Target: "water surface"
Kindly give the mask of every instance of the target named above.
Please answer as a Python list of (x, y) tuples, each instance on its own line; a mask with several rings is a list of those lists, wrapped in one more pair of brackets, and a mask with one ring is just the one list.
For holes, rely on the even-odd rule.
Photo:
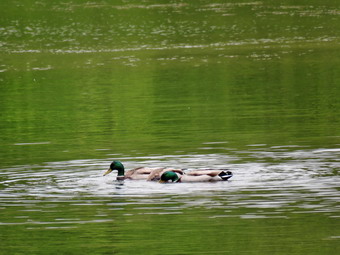
[[(339, 33), (339, 4), (335, 1), (196, 1), (80, 1), (46, 2), (30, 0), (0, 3), (0, 212), (0, 254), (300, 254), (337, 254), (339, 249), (339, 155), (340, 151), (339, 88), (340, 74)], [(178, 167), (188, 169), (229, 167), (235, 176), (229, 182), (173, 184), (163, 185), (155, 182), (133, 181), (116, 182), (114, 174), (102, 176), (113, 159), (121, 160), (128, 169), (139, 166)]]

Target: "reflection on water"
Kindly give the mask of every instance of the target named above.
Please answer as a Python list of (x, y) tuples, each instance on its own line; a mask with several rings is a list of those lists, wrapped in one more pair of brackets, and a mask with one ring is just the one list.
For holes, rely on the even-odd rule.
[[(120, 159), (129, 167), (140, 165), (160, 167), (169, 166), (181, 167), (189, 170), (208, 166), (218, 168), (227, 166), (232, 169), (235, 175), (230, 181), (213, 183), (186, 183), (162, 185), (156, 182), (136, 181), (126, 180), (122, 182), (115, 181), (115, 174), (105, 177), (101, 175), (108, 166), (109, 161), (93, 160), (78, 160), (47, 163), (43, 165), (21, 166), (5, 169), (1, 175), (2, 179), (2, 191), (1, 198), (4, 207), (17, 205), (31, 207), (38, 206), (41, 200), (47, 199), (51, 202), (60, 202), (70, 198), (73, 203), (82, 196), (105, 199), (124, 198), (128, 203), (117, 203), (117, 209), (123, 209), (126, 204), (133, 204), (138, 197), (138, 204), (167, 204), (170, 196), (171, 203), (181, 203), (185, 207), (189, 206), (218, 207), (224, 205), (230, 208), (257, 208), (260, 214), (267, 214), (261, 209), (266, 208), (273, 210), (268, 214), (275, 213), (276, 216), (287, 216), (285, 211), (291, 211), (298, 208), (305, 212), (322, 212), (331, 215), (339, 210), (336, 204), (338, 195), (337, 184), (340, 149), (326, 150), (309, 150), (303, 149), (293, 150), (284, 146), (274, 148), (269, 152), (253, 150), (238, 153), (245, 153), (254, 158), (254, 162), (238, 163), (228, 163), (237, 161), (237, 153), (233, 158), (218, 154), (141, 157)], [(85, 203), (97, 203), (97, 200), (90, 200)], [(173, 209), (160, 207), (158, 211)], [(261, 162), (263, 158), (267, 158), (267, 162)], [(177, 208), (176, 213), (180, 212), (180, 208)], [(273, 163), (268, 163), (270, 157)], [(222, 199), (224, 195), (228, 199)]]
[[(311, 149), (292, 146), (278, 146), (266, 149), (264, 144), (250, 145), (248, 151), (230, 151), (232, 156), (221, 154), (176, 155), (120, 158), (128, 168), (140, 165), (151, 165), (157, 167), (172, 166), (187, 168), (187, 170), (206, 167), (228, 167), (233, 169), (234, 177), (226, 182), (161, 184), (157, 182), (135, 181), (130, 180), (116, 181), (115, 174), (101, 176), (111, 162), (107, 160), (76, 160), (60, 162), (50, 162), (40, 165), (24, 165), (3, 169), (1, 175), (1, 207), (0, 228), (5, 229), (16, 227), (22, 234), (14, 236), (11, 232), (4, 232), (10, 237), (20, 240), (30, 233), (44, 233), (47, 237), (64, 233), (67, 236), (76, 235), (79, 239), (71, 239), (70, 243), (74, 248), (63, 247), (67, 250), (77, 251), (83, 245), (78, 241), (87, 233), (100, 236), (89, 243), (90, 253), (94, 252), (97, 241), (105, 246), (100, 246), (103, 251), (120, 250), (125, 254), (133, 251), (129, 241), (124, 242), (118, 237), (135, 239), (134, 246), (146, 251), (160, 233), (166, 239), (174, 235), (183, 238), (184, 242), (175, 247), (172, 254), (209, 252), (204, 244), (199, 242), (199, 237), (203, 232), (207, 241), (215, 243), (216, 236), (231, 235), (230, 239), (233, 243), (228, 248), (216, 246), (212, 253), (219, 253), (251, 250), (249, 245), (239, 247), (240, 243), (249, 242), (263, 245), (264, 254), (270, 254), (274, 248), (281, 249), (287, 245), (293, 245), (297, 238), (302, 242), (302, 250), (308, 250), (307, 243), (312, 240), (320, 246), (327, 249), (332, 247), (332, 240), (338, 240), (336, 232), (328, 228), (322, 229), (318, 232), (309, 231), (321, 223), (328, 224), (337, 220), (339, 211), (338, 197), (339, 169), (339, 149)], [(53, 249), (55, 243), (46, 240), (45, 250)], [(103, 232), (107, 232), (114, 238), (118, 238), (113, 244)], [(150, 254), (158, 254), (159, 250), (170, 251), (162, 246)], [(203, 145), (225, 146), (224, 143), (207, 143)], [(187, 247), (185, 243), (190, 240), (197, 248)], [(300, 250), (293, 247), (292, 254), (299, 254)], [(246, 154), (249, 160), (239, 161)], [(301, 228), (307, 220), (309, 226)], [(317, 254), (321, 250), (317, 249), (313, 254)], [(265, 240), (271, 240), (270, 246)], [(99, 240), (101, 235), (106, 240)], [(34, 243), (40, 241), (33, 238)], [(245, 225), (248, 230), (245, 235)], [(276, 233), (280, 228), (281, 234)]]
[[(237, 1), (226, 3), (217, 1), (213, 3), (196, 2), (192, 3), (176, 3), (164, 4), (157, 1), (149, 1), (145, 3), (126, 3), (122, 5), (115, 3), (100, 3), (96, 2), (86, 3), (75, 1), (68, 3), (43, 3), (39, 1), (29, 1), (29, 3), (6, 3), (7, 8), (3, 8), (3, 26), (0, 32), (2, 51), (14, 53), (32, 52), (77, 53), (161, 49), (221, 47), (239, 45), (273, 43), (285, 48), (297, 43), (311, 44), (321, 44), (325, 42), (337, 42), (338, 38), (336, 27), (339, 12), (336, 5), (329, 4), (322, 5), (317, 1), (311, 1), (306, 5), (300, 4), (293, 5), (286, 3), (278, 4), (274, 1), (251, 1), (247, 2)], [(26, 8), (31, 15), (23, 17), (19, 15)], [(280, 23), (271, 21), (279, 19)]]

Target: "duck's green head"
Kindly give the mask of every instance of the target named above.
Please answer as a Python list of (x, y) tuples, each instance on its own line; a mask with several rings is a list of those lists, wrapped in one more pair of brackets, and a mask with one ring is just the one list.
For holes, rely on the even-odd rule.
[(171, 180), (173, 182), (177, 182), (179, 179), (178, 175), (175, 172), (171, 171), (167, 171), (165, 172), (161, 175), (161, 179), (160, 182), (162, 183), (167, 182)]
[(117, 178), (120, 177), (124, 177), (124, 168), (123, 164), (119, 161), (113, 161), (110, 166), (110, 167), (104, 174), (104, 176), (109, 174), (110, 173), (114, 170), (117, 170), (118, 171), (118, 175)]

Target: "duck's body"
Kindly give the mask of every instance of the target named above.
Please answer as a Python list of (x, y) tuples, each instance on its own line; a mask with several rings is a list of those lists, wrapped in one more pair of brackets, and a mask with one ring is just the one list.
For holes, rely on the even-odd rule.
[(225, 170), (192, 170), (185, 173), (182, 169), (164, 168), (157, 168), (141, 167), (130, 170), (125, 173), (125, 169), (123, 164), (119, 161), (113, 161), (110, 166), (110, 167), (104, 174), (104, 176), (110, 173), (114, 170), (118, 170), (117, 180), (122, 180), (126, 179), (137, 180), (158, 181), (163, 179), (164, 182), (168, 182), (170, 180), (173, 182), (203, 182), (222, 181), (227, 180), (232, 177), (232, 172)]
[(222, 172), (224, 171), (225, 172), (229, 170), (225, 169), (216, 170), (208, 169), (203, 169), (201, 170), (191, 170), (186, 172), (186, 175), (195, 176), (199, 176), (206, 175), (213, 176), (211, 177), (218, 175)]
[(159, 181), (162, 174), (167, 171), (172, 171), (176, 172), (180, 174), (183, 174), (183, 171), (179, 169), (165, 168), (157, 168), (139, 167), (141, 168), (131, 169), (133, 170), (128, 170), (124, 176), (124, 179), (139, 180), (155, 181)]
[(224, 170), (196, 170), (198, 171), (193, 171), (188, 174), (182, 174), (171, 171), (165, 171), (161, 176), (161, 180), (160, 182), (209, 182), (221, 181), (225, 181), (232, 177), (233, 176), (232, 172)]
[(138, 168), (132, 169), (127, 171), (124, 175), (125, 180), (126, 179), (139, 180), (147, 180), (149, 175), (153, 172), (158, 172), (163, 170), (165, 168), (152, 168), (144, 167), (140, 167)]
[(125, 173), (125, 170), (124, 165), (119, 161), (113, 161), (110, 166), (110, 167), (104, 174), (104, 176), (110, 173), (114, 170), (118, 170), (117, 180), (131, 179), (132, 180), (141, 180), (156, 181), (160, 180), (161, 175), (165, 172), (168, 171), (178, 172), (179, 174), (183, 174), (183, 171), (179, 169), (159, 168), (140, 167), (126, 171)]

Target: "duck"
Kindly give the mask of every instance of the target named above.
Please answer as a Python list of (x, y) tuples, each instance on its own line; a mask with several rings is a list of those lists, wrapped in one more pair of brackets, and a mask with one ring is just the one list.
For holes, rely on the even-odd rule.
[(125, 168), (121, 161), (116, 160), (111, 163), (109, 169), (102, 175), (105, 176), (111, 173), (112, 171), (117, 170), (118, 174), (116, 178), (118, 180), (124, 180), (126, 179), (137, 180), (158, 181), (163, 173), (167, 171), (171, 171), (175, 173), (177, 173), (181, 175), (184, 174), (183, 170), (179, 169), (167, 168), (155, 168), (143, 167), (139, 167), (129, 170), (125, 172)]
[(222, 181), (226, 181), (232, 177), (233, 175), (231, 171), (227, 170), (195, 170), (197, 171), (193, 171), (188, 174), (182, 174), (172, 171), (166, 171), (162, 174), (159, 182), (162, 183), (173, 182), (171, 183), (182, 182), (211, 182)]

